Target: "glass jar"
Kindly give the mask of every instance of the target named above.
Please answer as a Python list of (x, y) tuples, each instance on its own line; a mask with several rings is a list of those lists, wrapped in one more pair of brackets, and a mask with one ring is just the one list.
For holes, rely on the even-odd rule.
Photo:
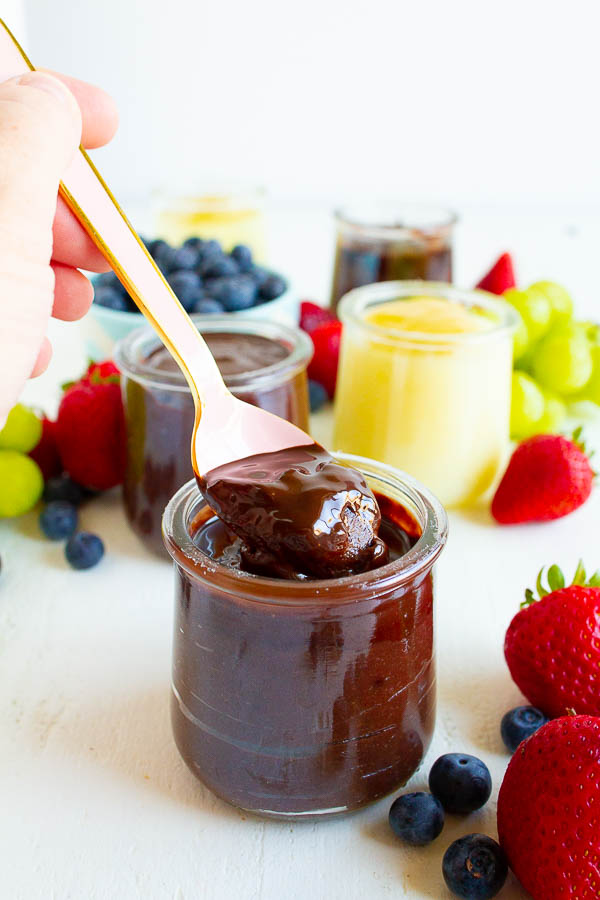
[(397, 204), (382, 201), (368, 205), (341, 209), (335, 212), (337, 234), (331, 304), (334, 313), (341, 297), (354, 288), (372, 283), (395, 280), (425, 280), (450, 282), (452, 278), (452, 236), (457, 217), (452, 211), (431, 206), (414, 204)]
[[(513, 309), (503, 300), (481, 291), (463, 291), (444, 284), (399, 281), (371, 285), (352, 291), (343, 298), (339, 309), (343, 330), (335, 402), (333, 447), (341, 450), (377, 458), (410, 473), (433, 490), (446, 507), (474, 502), (492, 486), (505, 461), (509, 443), (509, 430), (513, 341), (516, 317)], [(406, 332), (373, 324), (365, 318), (369, 308), (401, 299), (424, 296), (439, 298), (477, 310), (490, 324), (485, 330), (453, 334)]]
[(340, 462), (360, 468), (373, 490), (403, 511), (404, 528), (413, 527), (415, 543), (405, 555), (371, 572), (328, 580), (294, 581), (256, 576), (222, 565), (201, 551), (194, 540), (198, 522), (206, 521), (207, 510), (194, 482), (183, 487), (168, 504), (163, 521), (164, 541), (175, 563), (176, 587), (172, 683), (172, 724), (178, 749), (192, 772), (218, 796), (236, 806), (261, 815), (280, 817), (316, 817), (355, 810), (401, 787), (419, 766), (433, 734), (435, 712), (433, 617), (434, 586), (432, 568), (448, 536), (446, 515), (438, 500), (411, 478), (383, 464), (346, 455), (335, 456)]
[[(148, 548), (166, 558), (161, 532), (161, 519), (165, 506), (178, 488), (193, 476), (190, 449), (195, 414), (193, 400), (185, 379), (162, 345), (153, 329), (146, 325), (130, 334), (115, 347), (115, 360), (122, 373), (121, 382), (127, 437), (126, 468), (123, 489), (125, 510), (130, 525)], [(245, 336), (256, 336), (262, 341), (271, 341), (284, 348), (285, 356), (269, 366), (261, 362), (244, 371), (224, 375), (225, 382), (235, 396), (292, 422), (307, 431), (310, 418), (306, 369), (312, 354), (312, 343), (304, 332), (278, 323), (239, 316), (191, 316), (199, 329), (210, 341), (210, 335), (243, 340)], [(167, 358), (168, 368), (160, 364), (157, 354)], [(232, 350), (234, 358), (238, 347), (233, 342)]]
[(265, 193), (263, 189), (237, 186), (229, 184), (214, 184), (194, 193), (163, 198), (157, 218), (157, 233), (173, 244), (179, 244), (189, 237), (196, 236), (206, 239), (215, 239), (220, 242), (227, 253), (237, 244), (243, 244), (251, 248), (254, 259), (262, 265), (267, 259), (265, 213)]

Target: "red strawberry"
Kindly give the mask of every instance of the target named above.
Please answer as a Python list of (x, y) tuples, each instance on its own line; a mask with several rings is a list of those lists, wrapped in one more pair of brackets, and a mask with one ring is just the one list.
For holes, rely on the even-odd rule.
[(42, 435), (37, 445), (30, 451), (29, 456), (37, 463), (41, 470), (45, 480), (60, 474), (63, 470), (62, 464), (56, 442), (56, 423), (45, 416), (42, 420)]
[(308, 367), (308, 374), (309, 378), (320, 383), (324, 387), (331, 398), (334, 396), (337, 376), (342, 325), (337, 319), (317, 326), (310, 334), (314, 347), (314, 356)]
[(533, 591), (528, 589), (521, 611), (515, 615), (506, 633), (504, 649), (506, 659), (512, 678), (531, 704), (539, 708), (549, 717), (564, 715), (568, 709), (600, 716), (600, 693), (598, 689), (598, 675), (600, 668), (600, 571), (587, 579), (584, 567), (580, 561), (571, 585), (566, 588), (563, 573), (556, 565), (548, 569), (548, 590), (542, 584), (543, 568), (537, 579), (537, 587), (540, 599), (536, 600)]
[(512, 524), (556, 519), (571, 513), (585, 502), (591, 493), (594, 474), (583, 444), (579, 443), (581, 428), (574, 432), (572, 440), (560, 435), (537, 435), (521, 443), (514, 452), (493, 499), (491, 507), (492, 516), (501, 524)]
[(91, 380), (97, 376), (104, 378), (108, 378), (111, 376), (117, 376), (117, 383), (119, 383), (120, 377), (120, 371), (112, 360), (106, 360), (100, 363), (94, 362), (90, 362), (87, 370), (82, 380), (88, 379)]
[(547, 723), (519, 746), (508, 767), (498, 796), (497, 819), (499, 838), (513, 872), (534, 900), (581, 900), (598, 897), (600, 890), (600, 831), (598, 827), (598, 811), (600, 807), (600, 718), (582, 715), (559, 718)]
[(488, 272), (479, 282), (476, 286), (477, 289), (484, 290), (501, 296), (506, 290), (516, 287), (516, 282), (512, 258), (508, 252), (501, 255)]
[(125, 429), (118, 370), (111, 362), (91, 365), (82, 379), (68, 388), (64, 394), (59, 408), (56, 433), (58, 446), (64, 468), (74, 481), (93, 490), (104, 490), (119, 484), (123, 479), (125, 448)]
[(316, 304), (309, 301), (302, 301), (300, 307), (300, 318), (299, 322), (300, 328), (310, 334), (320, 325), (332, 321), (337, 321), (336, 317), (328, 310)]

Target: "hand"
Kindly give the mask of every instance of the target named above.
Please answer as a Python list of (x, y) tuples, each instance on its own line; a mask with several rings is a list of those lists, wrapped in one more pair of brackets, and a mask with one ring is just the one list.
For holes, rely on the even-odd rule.
[(82, 317), (91, 305), (93, 293), (91, 284), (78, 268), (99, 272), (108, 270), (108, 265), (62, 200), (57, 198), (59, 182), (80, 142), (87, 148), (99, 147), (109, 141), (117, 128), (117, 112), (112, 100), (100, 89), (65, 76), (35, 71), (0, 84), (0, 429), (28, 379), (45, 371), (51, 356), (51, 347), (46, 335), (49, 316), (68, 321)]

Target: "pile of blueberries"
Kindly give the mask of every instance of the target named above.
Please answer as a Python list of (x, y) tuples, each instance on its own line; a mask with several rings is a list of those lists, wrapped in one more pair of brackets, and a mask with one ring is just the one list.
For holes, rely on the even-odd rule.
[[(287, 290), (287, 283), (282, 277), (255, 264), (250, 249), (244, 245), (238, 245), (226, 254), (218, 241), (191, 237), (178, 247), (173, 247), (163, 239), (143, 240), (148, 250), (168, 281), (187, 313), (212, 314), (242, 311), (271, 301), (281, 296)], [(95, 293), (94, 302), (104, 307), (120, 311), (137, 312), (137, 308), (115, 275), (110, 272), (98, 276), (94, 281)]]

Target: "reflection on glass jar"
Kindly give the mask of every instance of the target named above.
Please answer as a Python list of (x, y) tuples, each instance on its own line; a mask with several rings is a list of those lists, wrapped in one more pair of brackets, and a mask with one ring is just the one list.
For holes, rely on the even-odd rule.
[(452, 233), (456, 220), (455, 214), (448, 210), (425, 206), (380, 202), (368, 206), (342, 209), (336, 212), (337, 237), (331, 300), (331, 305), (334, 312), (341, 297), (354, 288), (372, 283), (395, 280), (425, 280), (450, 282), (452, 278)]
[(290, 581), (252, 575), (210, 557), (215, 538), (205, 536), (215, 522), (193, 482), (183, 487), (167, 506), (164, 519), (165, 542), (175, 564), (176, 580), (173, 668), (172, 720), (176, 744), (192, 772), (221, 798), (246, 810), (275, 817), (331, 815), (359, 808), (401, 787), (418, 767), (429, 744), (435, 717), (432, 567), (445, 543), (447, 525), (444, 511), (436, 499), (407, 476), (379, 463), (341, 455), (339, 461), (358, 466), (382, 503), (382, 535), (393, 552), (388, 565), (359, 575), (318, 581)]
[[(194, 404), (183, 375), (152, 329), (148, 326), (134, 331), (116, 346), (115, 360), (122, 373), (121, 381), (126, 423), (127, 455), (123, 494), (126, 513), (130, 524), (149, 549), (165, 556), (161, 533), (161, 517), (167, 503), (177, 489), (193, 476), (190, 449), (194, 418)], [(309, 410), (306, 369), (312, 353), (312, 343), (303, 332), (277, 323), (231, 316), (193, 316), (193, 320), (207, 341), (229, 388), (237, 397), (286, 419), (307, 431)]]
[(217, 185), (202, 192), (163, 199), (157, 221), (157, 234), (176, 245), (193, 236), (218, 240), (227, 253), (237, 244), (243, 244), (251, 248), (254, 259), (263, 265), (267, 260), (265, 216), (264, 212), (265, 198), (264, 190), (257, 188), (240, 189), (225, 185)]
[[(514, 310), (505, 302), (481, 291), (461, 291), (445, 284), (414, 282), (388, 282), (356, 289), (344, 297), (339, 308), (343, 329), (335, 403), (334, 446), (344, 451), (368, 455), (405, 470), (431, 488), (446, 506), (472, 503), (491, 487), (504, 463), (509, 444), (509, 427), (513, 333), (516, 322)], [(418, 322), (418, 331), (394, 324), (395, 316), (401, 324), (403, 300), (433, 313)], [(456, 329), (455, 333), (444, 333), (445, 326)]]

